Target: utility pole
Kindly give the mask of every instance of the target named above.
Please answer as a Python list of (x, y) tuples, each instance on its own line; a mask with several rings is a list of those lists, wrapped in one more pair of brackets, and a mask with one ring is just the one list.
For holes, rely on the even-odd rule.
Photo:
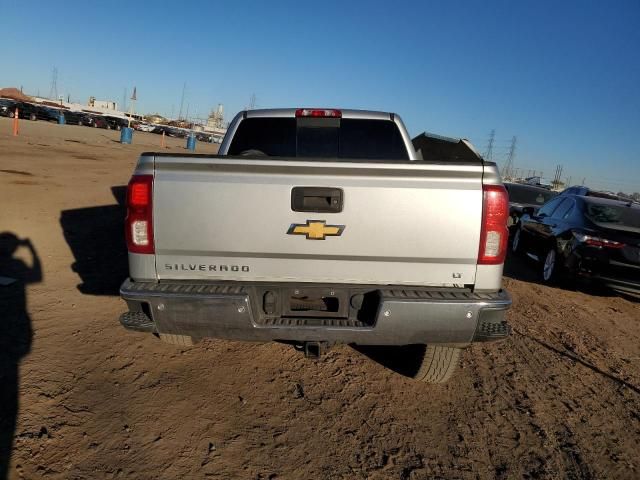
[(517, 137), (513, 135), (512, 139), (511, 144), (503, 172), (503, 177), (508, 178), (512, 176), (513, 165), (513, 161), (515, 157), (515, 153), (516, 147)]
[(184, 104), (184, 100), (186, 88), (186, 81), (183, 85), (180, 107), (179, 111), (178, 120), (180, 120), (182, 119), (182, 115)]
[(250, 97), (249, 108), (247, 109), (252, 110), (255, 108), (256, 102), (256, 97), (255, 93), (252, 93)]
[(495, 129), (492, 129), (489, 135), (488, 143), (486, 151), (484, 156), (488, 161), (492, 161), (493, 149), (494, 142), (495, 138)]
[(52, 74), (50, 90), (49, 97), (50, 100), (56, 100), (58, 97), (57, 82), (58, 72), (57, 67), (53, 67)]

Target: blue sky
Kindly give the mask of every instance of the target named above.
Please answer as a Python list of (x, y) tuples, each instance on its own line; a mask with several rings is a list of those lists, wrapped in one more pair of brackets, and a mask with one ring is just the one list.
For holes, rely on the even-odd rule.
[(58, 92), (84, 103), (90, 95), (121, 101), (125, 88), (137, 87), (139, 111), (177, 114), (184, 81), (190, 115), (203, 116), (218, 103), (223, 103), (228, 118), (247, 105), (253, 93), (258, 107), (309, 106), (380, 109), (400, 113), (412, 134), (426, 131), (469, 138), (484, 152), (490, 130), (496, 129), (495, 160), (502, 165), (512, 135), (518, 137), (515, 167), (541, 171), (552, 178), (557, 164), (565, 165), (563, 177), (616, 191), (640, 191), (640, 1), (422, 2), (279, 1), (261, 2), (182, 2), (155, 0), (151, 2), (61, 2), (18, 0), (0, 0), (1, 23), (0, 36), (0, 86), (22, 86), (27, 93), (49, 95), (52, 67), (58, 68)]

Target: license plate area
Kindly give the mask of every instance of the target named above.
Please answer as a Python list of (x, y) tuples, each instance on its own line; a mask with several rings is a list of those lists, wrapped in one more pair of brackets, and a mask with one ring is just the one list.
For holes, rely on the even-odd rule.
[(346, 291), (339, 291), (328, 288), (295, 288), (291, 289), (285, 289), (284, 293), (282, 317), (311, 317), (334, 318), (347, 318), (349, 315), (349, 297)]

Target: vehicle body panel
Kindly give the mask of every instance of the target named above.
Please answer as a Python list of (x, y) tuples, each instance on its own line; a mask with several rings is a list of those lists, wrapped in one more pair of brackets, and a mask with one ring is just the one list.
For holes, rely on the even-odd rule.
[[(483, 217), (483, 185), (502, 185), (496, 165), (483, 160), (466, 140), (421, 134), (418, 154), (397, 114), (341, 109), (342, 118), (389, 121), (399, 129), (408, 160), (340, 158), (343, 144), (331, 158), (303, 157), (296, 142), (296, 157), (284, 158), (254, 154), (233, 145), (233, 138), (244, 119), (295, 118), (296, 109), (242, 111), (233, 119), (217, 156), (146, 153), (140, 157), (134, 174), (154, 177), (151, 184), (152, 216), (144, 221), (153, 226), (154, 253), (129, 254), (130, 279), (122, 285), (121, 294), (130, 309), (120, 320), (128, 328), (196, 339), (208, 336), (244, 340), (302, 342), (340, 342), (379, 345), (434, 343), (463, 346), (470, 342), (504, 339), (510, 330), (503, 318), (512, 301), (501, 288), (503, 264), (477, 265)], [(304, 194), (319, 191), (340, 192), (334, 197), (310, 197), (308, 203), (296, 204), (300, 188)], [(296, 129), (326, 127), (296, 121)], [(230, 145), (240, 150), (240, 155), (228, 155)], [(344, 129), (358, 122), (344, 122)]]
[[(155, 160), (154, 217), (158, 278), (235, 280), (403, 284), (412, 285), (461, 285), (474, 283), (479, 239), (482, 201), (482, 165), (435, 165), (422, 162), (400, 162), (388, 163), (317, 161), (261, 160), (227, 157), (185, 157), (157, 156)], [(344, 207), (341, 213), (294, 212), (291, 208), (291, 190), (297, 186), (341, 188), (344, 192)], [(286, 233), (292, 224), (305, 224), (311, 220), (324, 220), (328, 224), (345, 226), (341, 236), (317, 242)], [(210, 265), (249, 266), (248, 271), (211, 271)]]

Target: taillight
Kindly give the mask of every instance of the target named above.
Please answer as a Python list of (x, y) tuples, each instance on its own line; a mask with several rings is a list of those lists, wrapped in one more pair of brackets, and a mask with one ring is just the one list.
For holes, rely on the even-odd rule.
[(127, 214), (125, 222), (125, 233), (128, 251), (132, 253), (151, 254), (155, 252), (153, 235), (152, 212), (153, 184), (153, 175), (134, 175), (129, 182), (127, 192)]
[(596, 247), (601, 247), (618, 249), (622, 248), (626, 245), (622, 242), (610, 240), (599, 237), (593, 236), (578, 232), (574, 232), (573, 234), (577, 241), (586, 245)]
[(295, 117), (316, 117), (337, 118), (341, 118), (342, 114), (341, 110), (333, 109), (297, 109), (295, 113)]
[(508, 235), (507, 221), (509, 214), (509, 206), (508, 195), (503, 185), (485, 185), (483, 188), (483, 202), (482, 223), (478, 259), (478, 264), (489, 265), (502, 264), (505, 259), (507, 249)]

